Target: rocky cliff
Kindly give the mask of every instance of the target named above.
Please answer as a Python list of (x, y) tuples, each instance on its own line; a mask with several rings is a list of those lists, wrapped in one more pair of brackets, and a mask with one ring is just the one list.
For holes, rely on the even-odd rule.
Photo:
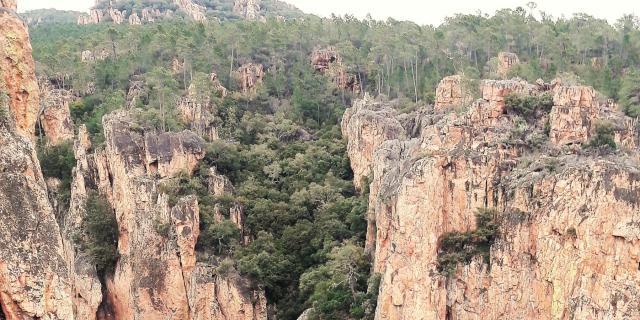
[(260, 12), (260, 6), (261, 0), (234, 0), (233, 12), (238, 15), (245, 19), (250, 20), (257, 20), (264, 19)]
[[(375, 319), (632, 319), (640, 317), (636, 296), (640, 287), (640, 224), (640, 162), (638, 148), (639, 129), (635, 123), (599, 99), (591, 88), (578, 86), (533, 86), (521, 80), (483, 81), (478, 85), (482, 98), (462, 108), (452, 108), (464, 94), (452, 78), (447, 78), (438, 89), (437, 108), (426, 107), (409, 115), (398, 114), (392, 103), (370, 100), (356, 101), (343, 117), (343, 133), (349, 140), (348, 150), (357, 183), (365, 176), (371, 178), (367, 248), (374, 258), (374, 271), (383, 274)], [(486, 260), (480, 256), (464, 257), (465, 250), (473, 250), (473, 238), (454, 257), (450, 272), (443, 271), (444, 238), (450, 243), (478, 228), (475, 215), (479, 208), (491, 211), (498, 226), (495, 242), (486, 251)], [(527, 118), (504, 106), (507, 93), (536, 97), (546, 94), (554, 95), (551, 110), (537, 112), (535, 116)], [(591, 140), (596, 133), (597, 122), (620, 122), (611, 135), (620, 149), (609, 154), (574, 146)]]
[(69, 104), (74, 98), (73, 93), (69, 90), (52, 85), (47, 79), (40, 80), (40, 90), (42, 110), (40, 117), (40, 124), (42, 132), (50, 144), (59, 144), (66, 141), (72, 141), (74, 137), (74, 128), (69, 109)]
[[(118, 2), (109, 1), (109, 3), (106, 7), (102, 8), (95, 7), (90, 10), (88, 14), (84, 14), (78, 17), (77, 24), (82, 25), (102, 23), (108, 22), (117, 24), (121, 24), (127, 22), (131, 25), (139, 25), (143, 23), (148, 23), (165, 18), (173, 17), (177, 13), (170, 9), (161, 10), (153, 7), (146, 7), (136, 11), (127, 12), (127, 10), (120, 10)], [(170, 2), (181, 12), (196, 21), (202, 21), (206, 20), (206, 8), (190, 0), (174, 0)]]
[[(0, 12), (0, 39), (3, 45), (0, 56), (3, 62), (0, 88), (7, 93), (0, 101), (0, 240), (0, 318), (9, 320), (44, 319), (50, 320), (97, 319), (212, 319), (255, 320), (267, 318), (265, 292), (232, 270), (223, 274), (218, 271), (219, 257), (196, 260), (196, 248), (200, 227), (200, 209), (197, 196), (176, 197), (161, 188), (163, 182), (178, 176), (191, 174), (205, 154), (204, 140), (199, 135), (190, 131), (163, 133), (141, 127), (136, 123), (135, 111), (130, 108), (109, 114), (103, 118), (105, 145), (94, 149), (84, 126), (80, 126), (74, 145), (76, 164), (72, 174), (71, 193), (68, 207), (50, 204), (56, 183), (49, 183), (49, 192), (32, 142), (36, 119), (40, 116), (40, 130), (51, 145), (74, 139), (73, 125), (70, 120), (69, 102), (74, 96), (68, 89), (45, 80), (41, 81), (43, 110), (39, 110), (40, 103), (26, 29), (13, 10), (2, 8)], [(117, 262), (114, 270), (97, 271), (94, 259), (84, 243), (87, 237), (88, 201), (95, 194), (102, 195), (110, 204), (117, 223)], [(244, 227), (242, 207), (234, 206), (228, 216), (242, 231)], [(139, 97), (144, 87), (130, 90), (131, 96)]]
[(0, 56), (2, 75), (0, 85), (7, 94), (9, 99), (0, 99), (0, 187), (0, 280), (0, 316), (7, 320), (42, 319), (74, 319), (70, 279), (63, 255), (63, 244), (59, 228), (49, 201), (45, 182), (40, 171), (40, 166), (32, 141), (38, 109), (38, 91), (33, 70), (33, 61), (25, 27), (15, 14), (15, 2), (2, 0), (0, 11)]
[[(168, 317), (176, 319), (266, 319), (266, 300), (262, 291), (253, 289), (247, 280), (233, 274), (222, 276), (216, 272), (217, 265), (207, 262), (198, 262), (196, 258), (196, 246), (200, 228), (200, 214), (198, 200), (194, 195), (174, 199), (162, 189), (163, 182), (182, 174), (190, 174), (204, 155), (204, 142), (199, 136), (189, 131), (159, 134), (138, 128), (130, 111), (120, 111), (105, 116), (103, 120), (105, 148), (90, 152), (92, 146), (81, 128), (75, 149), (78, 162), (74, 174), (71, 210), (65, 220), (65, 235), (71, 236), (81, 223), (88, 193), (93, 190), (105, 195), (113, 206), (118, 226), (118, 261), (113, 274), (103, 279), (102, 295), (90, 284), (100, 284), (94, 273), (85, 274), (75, 290), (83, 292), (85, 310), (93, 310), (91, 319), (113, 319), (160, 319)], [(76, 256), (76, 268), (84, 268), (82, 256), (77, 249), (67, 251)]]
[(0, 67), (3, 84), (0, 90), (7, 93), (9, 97), (9, 108), (15, 120), (17, 130), (26, 135), (33, 136), (39, 108), (39, 97), (38, 86), (35, 76), (35, 66), (32, 55), (32, 50), (26, 25), (20, 20), (15, 12), (17, 2), (8, 0), (1, 3), (0, 12), (0, 58)]

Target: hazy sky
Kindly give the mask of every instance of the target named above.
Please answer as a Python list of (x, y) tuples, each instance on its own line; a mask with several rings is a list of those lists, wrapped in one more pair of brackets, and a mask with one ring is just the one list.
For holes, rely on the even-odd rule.
[[(480, 9), (485, 13), (492, 13), (497, 9), (521, 6), (525, 7), (528, 1), (498, 0), (439, 0), (435, 1), (423, 0), (302, 0), (285, 0), (306, 12), (326, 16), (335, 13), (341, 15), (347, 13), (363, 18), (369, 12), (375, 19), (385, 19), (389, 17), (399, 20), (410, 20), (422, 24), (440, 24), (445, 17), (458, 13), (475, 13)], [(613, 22), (624, 14), (639, 13), (640, 7), (634, 0), (608, 0), (604, 1), (590, 0), (537, 0), (538, 10), (543, 10), (557, 17), (564, 15), (568, 17), (577, 12), (587, 13), (600, 18), (605, 18), (611, 22)], [(94, 0), (18, 0), (19, 11), (43, 8), (52, 8), (85, 11), (93, 4)]]

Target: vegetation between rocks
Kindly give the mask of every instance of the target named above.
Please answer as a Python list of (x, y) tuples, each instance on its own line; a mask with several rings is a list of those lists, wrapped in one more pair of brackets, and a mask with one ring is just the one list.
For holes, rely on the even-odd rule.
[(499, 226), (496, 219), (497, 212), (495, 209), (479, 208), (476, 213), (476, 229), (472, 231), (460, 232), (459, 231), (449, 232), (442, 235), (439, 241), (439, 251), (437, 259), (438, 263), (438, 271), (447, 276), (452, 276), (456, 271), (458, 264), (462, 264), (470, 263), (473, 258), (480, 256), (486, 263), (490, 265), (490, 249), (498, 236), (498, 230)]

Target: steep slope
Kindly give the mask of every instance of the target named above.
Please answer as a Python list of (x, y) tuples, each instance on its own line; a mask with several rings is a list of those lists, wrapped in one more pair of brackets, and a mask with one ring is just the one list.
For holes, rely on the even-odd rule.
[(3, 1), (0, 10), (0, 59), (3, 63), (0, 87), (7, 92), (8, 99), (0, 101), (0, 191), (0, 293), (0, 315), (7, 319), (70, 319), (74, 317), (69, 279), (63, 256), (63, 243), (47, 193), (46, 187), (32, 140), (34, 125), (38, 109), (38, 97), (29, 42), (25, 27), (15, 14), (15, 2)]
[[(447, 97), (436, 96), (440, 104), (437, 110), (425, 108), (410, 116), (400, 115), (388, 104), (367, 99), (355, 103), (343, 119), (343, 133), (349, 140), (349, 152), (357, 181), (367, 175), (372, 178), (367, 246), (374, 258), (374, 271), (383, 274), (375, 319), (567, 319), (574, 318), (609, 319), (632, 319), (640, 316), (636, 297), (640, 286), (639, 227), (640, 171), (637, 123), (616, 111), (615, 106), (599, 101), (592, 88), (576, 86), (529, 85), (519, 80), (491, 81), (483, 81), (480, 89), (483, 97), (461, 112), (452, 112), (453, 104), (443, 104)], [(489, 263), (480, 256), (463, 258), (464, 250), (471, 250), (475, 240), (464, 244), (452, 264), (443, 259), (448, 249), (444, 245), (457, 242), (454, 231), (467, 232), (478, 227), (474, 215), (478, 208), (491, 209), (499, 226), (497, 238), (487, 253)], [(538, 110), (533, 118), (517, 115), (505, 102), (507, 95), (514, 92), (523, 97), (541, 97), (546, 93), (554, 96), (551, 110)], [(621, 150), (601, 157), (594, 151), (581, 151), (579, 145), (598, 136), (597, 123), (607, 120), (616, 124), (610, 134)], [(443, 81), (437, 93), (461, 92), (451, 81)]]
[(16, 5), (15, 1), (3, 1), (0, 10), (0, 24), (2, 28), (0, 34), (0, 54), (2, 58), (0, 62), (1, 76), (4, 84), (1, 89), (9, 95), (9, 107), (16, 120), (16, 126), (19, 131), (28, 135), (33, 135), (37, 116), (39, 109), (39, 100), (38, 87), (35, 75), (35, 66), (32, 55), (32, 51), (27, 28), (15, 13)]

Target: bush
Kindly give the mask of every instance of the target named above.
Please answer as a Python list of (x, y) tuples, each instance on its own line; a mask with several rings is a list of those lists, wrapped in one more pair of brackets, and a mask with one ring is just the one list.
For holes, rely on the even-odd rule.
[(482, 256), (486, 263), (490, 263), (490, 249), (498, 235), (498, 225), (496, 222), (496, 211), (492, 209), (488, 209), (480, 208), (476, 214), (476, 223), (477, 227), (475, 231), (459, 232), (457, 231), (446, 233), (440, 239), (440, 246), (438, 256), (438, 270), (442, 273), (450, 276), (454, 274), (458, 263), (469, 263), (475, 256)]
[(94, 191), (89, 193), (86, 205), (86, 217), (83, 225), (83, 229), (85, 236), (85, 250), (89, 253), (99, 275), (104, 276), (105, 274), (112, 273), (118, 258), (118, 227), (115, 215), (113, 210), (106, 198)]
[(541, 112), (548, 113), (553, 106), (553, 98), (550, 93), (547, 92), (539, 96), (522, 96), (515, 93), (511, 93), (505, 96), (505, 112), (520, 115), (526, 118), (530, 118)]
[(616, 149), (617, 146), (614, 140), (614, 132), (613, 125), (609, 122), (602, 121), (597, 123), (596, 124), (596, 131), (595, 135), (586, 145), (587, 148), (599, 148), (603, 147), (612, 149)]
[(62, 144), (47, 147), (43, 146), (38, 146), (38, 157), (40, 161), (42, 172), (45, 178), (58, 178), (61, 182), (57, 192), (58, 200), (62, 205), (63, 207), (67, 207), (70, 199), (70, 193), (72, 178), (72, 171), (76, 163), (72, 145), (70, 141)]

